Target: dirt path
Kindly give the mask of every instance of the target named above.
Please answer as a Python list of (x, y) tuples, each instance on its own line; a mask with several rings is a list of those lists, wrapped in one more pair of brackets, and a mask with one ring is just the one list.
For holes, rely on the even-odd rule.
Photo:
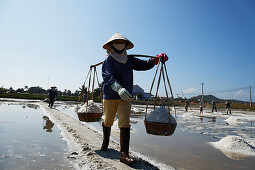
[(55, 109), (49, 109), (46, 103), (40, 102), (41, 107), (53, 122), (58, 126), (61, 131), (62, 136), (66, 139), (71, 149), (72, 153), (69, 158), (72, 158), (74, 165), (76, 169), (120, 169), (124, 170), (129, 169), (158, 169), (157, 167), (142, 159), (137, 157), (138, 162), (132, 166), (128, 166), (124, 164), (119, 161), (119, 145), (111, 140), (109, 147), (110, 149), (107, 151), (101, 151), (100, 149), (102, 141), (102, 134), (99, 133), (89, 128), (85, 125), (69, 116)]

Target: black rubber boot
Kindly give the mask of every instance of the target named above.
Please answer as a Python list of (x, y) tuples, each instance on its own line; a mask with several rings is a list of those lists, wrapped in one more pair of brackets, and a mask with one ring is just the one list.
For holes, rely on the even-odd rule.
[(108, 148), (110, 138), (111, 128), (112, 127), (108, 127), (104, 126), (103, 122), (102, 124), (103, 130), (103, 142), (101, 148), (102, 151), (106, 151)]
[(130, 158), (129, 155), (129, 149), (130, 133), (130, 128), (120, 128), (120, 148), (121, 146), (120, 152), (121, 156), (120, 158), (120, 162), (124, 163), (128, 165), (132, 165), (132, 164), (136, 163), (136, 159)]

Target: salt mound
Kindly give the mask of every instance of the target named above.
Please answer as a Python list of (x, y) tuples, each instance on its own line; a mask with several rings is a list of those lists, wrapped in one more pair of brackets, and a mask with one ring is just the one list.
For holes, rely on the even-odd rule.
[[(150, 113), (146, 118), (146, 121), (157, 122), (164, 123), (168, 123), (169, 121), (169, 114), (168, 110), (164, 107), (160, 107), (151, 112)], [(170, 123), (176, 124), (176, 121), (174, 117), (170, 114)]]
[(227, 151), (223, 150), (221, 151), (229, 158), (235, 160), (243, 160), (247, 157), (249, 156), (237, 153)]
[(228, 119), (224, 120), (226, 122), (231, 125), (236, 125), (242, 123), (243, 123), (245, 122), (241, 119), (233, 116), (229, 117)]
[(249, 156), (255, 156), (255, 147), (248, 144), (242, 137), (238, 136), (229, 135), (229, 136), (222, 138), (220, 141), (216, 142), (210, 142), (215, 148), (219, 149), (228, 157), (235, 160), (239, 160)]
[[(79, 113), (102, 113), (102, 109), (101, 111), (100, 107), (97, 106), (96, 103), (93, 102), (93, 100), (89, 100), (88, 103), (88, 109), (85, 108), (87, 108), (87, 103), (86, 103), (80, 107), (80, 109), (78, 111)], [(85, 111), (87, 110), (87, 112)]]

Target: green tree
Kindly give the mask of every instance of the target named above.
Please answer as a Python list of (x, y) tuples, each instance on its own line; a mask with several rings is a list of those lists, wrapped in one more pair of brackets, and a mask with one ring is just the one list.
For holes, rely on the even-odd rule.
[(47, 94), (47, 91), (41, 87), (39, 86), (35, 87), (31, 87), (28, 89), (28, 93), (33, 94)]
[(24, 89), (23, 88), (19, 88), (15, 91), (18, 93), (23, 93), (24, 91)]
[(63, 92), (63, 95), (66, 96), (67, 96), (67, 90), (66, 88)]
[(79, 97), (80, 91), (79, 90), (76, 90), (73, 95), (77, 97), (78, 95)]
[(10, 94), (11, 93), (15, 93), (15, 91), (11, 86), (9, 89)]
[(94, 99), (96, 99), (100, 100), (100, 96), (101, 88), (96, 88), (95, 90), (94, 88), (93, 95)]
[(1, 87), (0, 88), (0, 93), (5, 93), (6, 92), (5, 88)]
[(68, 96), (71, 96), (72, 94), (70, 90), (68, 90), (67, 93)]
[(58, 96), (62, 96), (64, 94), (60, 91), (57, 91)]

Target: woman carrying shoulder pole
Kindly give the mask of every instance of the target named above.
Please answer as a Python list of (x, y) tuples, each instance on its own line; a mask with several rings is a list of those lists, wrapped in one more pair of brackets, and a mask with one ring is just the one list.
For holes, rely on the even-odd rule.
[(156, 56), (158, 58), (152, 58), (148, 60), (141, 60), (132, 56), (128, 56), (126, 51), (134, 47), (133, 43), (125, 37), (119, 33), (115, 33), (103, 46), (106, 51), (107, 58), (103, 63), (102, 68), (103, 86), (102, 84), (103, 96), (103, 100), (104, 122), (102, 123), (103, 129), (103, 144), (100, 150), (107, 151), (109, 143), (111, 128), (113, 124), (116, 113), (118, 114), (118, 126), (120, 129), (120, 152), (121, 154), (120, 161), (126, 164), (131, 165), (137, 161), (129, 156), (130, 127), (131, 101), (132, 97), (133, 85), (133, 70), (141, 71), (150, 69), (159, 63), (159, 58), (163, 57), (164, 61), (167, 61), (168, 59), (167, 55), (163, 53)]

